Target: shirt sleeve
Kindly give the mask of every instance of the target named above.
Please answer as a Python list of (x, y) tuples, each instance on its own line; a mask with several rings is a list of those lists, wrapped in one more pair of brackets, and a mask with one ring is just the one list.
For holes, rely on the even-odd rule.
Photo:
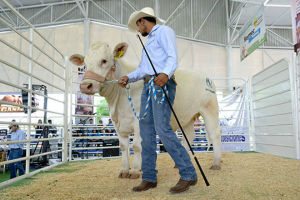
[(19, 134), (19, 140), (26, 140), (26, 134), (22, 131), (20, 131)]
[(141, 69), (141, 65), (142, 61), (141, 61), (138, 68), (134, 71), (130, 73), (127, 75), (129, 79), (128, 82), (128, 83), (135, 82), (141, 79), (145, 76), (145, 74)]
[(176, 36), (174, 32), (171, 28), (167, 27), (163, 27), (165, 28), (161, 31), (160, 37), (158, 39), (159, 44), (160, 44), (167, 55), (166, 64), (166, 65), (162, 72), (163, 73), (167, 74), (170, 79), (173, 74), (174, 74), (178, 66), (177, 57), (176, 38)]

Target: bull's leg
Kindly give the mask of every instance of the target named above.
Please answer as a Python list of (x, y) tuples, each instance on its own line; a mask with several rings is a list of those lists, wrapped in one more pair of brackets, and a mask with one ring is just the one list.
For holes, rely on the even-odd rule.
[[(192, 121), (187, 124), (187, 125), (183, 127), (184, 132), (185, 132), (187, 137), (190, 144), (191, 146), (195, 138), (194, 124), (194, 120), (192, 120)], [(186, 140), (185, 139), (183, 135), (182, 138), (183, 136), (182, 141), (183, 139), (183, 145), (187, 151), (188, 153), (190, 150), (190, 149), (188, 145)]]
[(130, 176), (131, 179), (135, 179), (140, 177), (141, 163), (141, 138), (139, 132), (139, 128), (138, 123), (135, 129), (135, 132), (133, 140), (133, 144), (134, 156), (133, 163), (132, 167), (129, 172)]
[(205, 121), (206, 129), (208, 137), (210, 141), (213, 145), (214, 154), (214, 158), (212, 166), (210, 169), (217, 170), (221, 169), (220, 165), (221, 159), (221, 129), (219, 125), (219, 120), (218, 113), (216, 110), (214, 113), (214, 108), (212, 107), (210, 108), (208, 108), (207, 112), (203, 113), (203, 115), (202, 115)]
[(128, 155), (129, 147), (129, 140), (128, 136), (123, 136), (119, 135), (120, 146), (122, 151), (122, 163), (120, 172), (119, 177), (120, 178), (128, 178), (129, 176), (129, 153)]

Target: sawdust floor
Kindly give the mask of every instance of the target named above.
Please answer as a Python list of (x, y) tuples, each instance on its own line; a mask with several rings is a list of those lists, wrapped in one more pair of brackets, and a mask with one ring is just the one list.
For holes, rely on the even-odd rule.
[(135, 193), (131, 191), (133, 187), (140, 183), (141, 179), (117, 179), (121, 160), (119, 159), (72, 162), (55, 168), (46, 172), (42, 172), (30, 178), (24, 180), (16, 184), (0, 190), (0, 200), (13, 199), (43, 199), (47, 200), (56, 199), (70, 199), (74, 200), (81, 199), (89, 199), (93, 200), (100, 199), (182, 199), (228, 199), (232, 200), (257, 199), (286, 199), (291, 200), (296, 199), (300, 199), (299, 168), (299, 160), (281, 158), (276, 156), (257, 153), (229, 153), (223, 153), (223, 158), (222, 169), (218, 171), (209, 170), (212, 160), (212, 153), (198, 153), (197, 156), (202, 166), (211, 185), (210, 187), (206, 187), (200, 174), (198, 174), (199, 181), (197, 185), (190, 188), (190, 190), (180, 194), (169, 194), (169, 188), (175, 184), (179, 178), (178, 174), (178, 170), (173, 168), (173, 162), (168, 154), (160, 154), (158, 157), (158, 187), (141, 193)]

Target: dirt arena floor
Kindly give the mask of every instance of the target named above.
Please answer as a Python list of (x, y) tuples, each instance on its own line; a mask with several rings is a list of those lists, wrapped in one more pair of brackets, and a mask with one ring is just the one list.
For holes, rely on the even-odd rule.
[(173, 168), (173, 162), (168, 154), (160, 154), (158, 157), (158, 187), (141, 193), (136, 193), (131, 191), (132, 187), (140, 183), (141, 179), (119, 179), (118, 176), (121, 159), (82, 161), (72, 162), (38, 174), (30, 178), (24, 180), (16, 184), (0, 190), (0, 200), (12, 199), (16, 200), (23, 199), (32, 199), (47, 200), (58, 199), (62, 200), (69, 199), (75, 200), (80, 199), (103, 200), (132, 199), (163, 199), (184, 199), (188, 200), (193, 199), (240, 200), (249, 199), (276, 200), (283, 199), (292, 200), (300, 199), (300, 179), (299, 160), (281, 158), (276, 156), (249, 152), (251, 153), (223, 153), (223, 158), (222, 169), (218, 171), (209, 170), (212, 160), (212, 153), (198, 153), (197, 156), (202, 166), (211, 185), (210, 187), (206, 187), (200, 174), (198, 172), (198, 184), (190, 188), (190, 190), (180, 194), (169, 194), (169, 188), (175, 184), (179, 179), (178, 170)]

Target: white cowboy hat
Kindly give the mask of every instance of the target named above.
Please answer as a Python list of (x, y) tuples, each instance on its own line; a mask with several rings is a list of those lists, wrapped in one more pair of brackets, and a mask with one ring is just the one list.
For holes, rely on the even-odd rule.
[(131, 14), (128, 21), (128, 27), (130, 31), (137, 31), (138, 29), (136, 23), (140, 18), (147, 17), (152, 17), (156, 19), (156, 24), (163, 24), (163, 23), (159, 18), (155, 16), (154, 11), (153, 9), (149, 7), (146, 7), (140, 10), (141, 11), (136, 11)]

